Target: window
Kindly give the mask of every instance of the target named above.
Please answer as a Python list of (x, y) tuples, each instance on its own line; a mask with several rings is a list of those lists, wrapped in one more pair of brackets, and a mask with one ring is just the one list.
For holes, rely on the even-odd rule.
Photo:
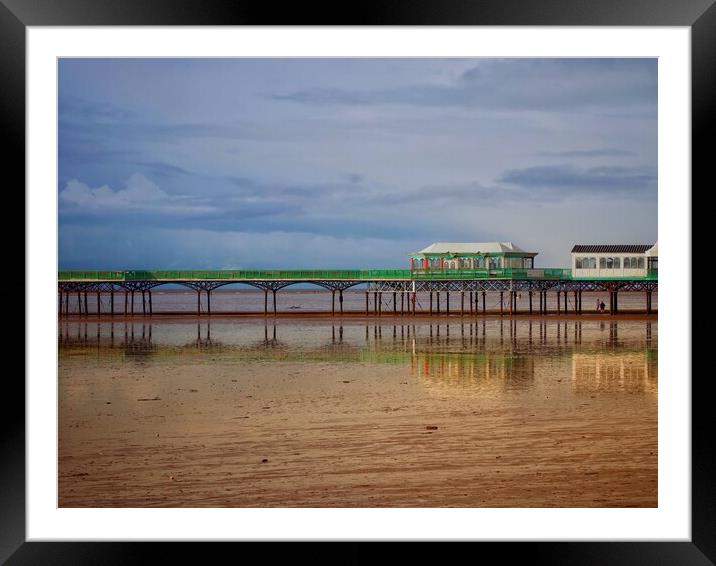
[(639, 257), (638, 260), (638, 267), (639, 269), (643, 269), (644, 267), (644, 257)]
[(606, 269), (606, 258), (602, 257), (599, 260), (599, 265), (600, 269)]
[(612, 257), (608, 257), (607, 259), (606, 257), (606, 269), (613, 269), (614, 265), (614, 260)]
[(582, 258), (578, 258), (580, 257), (576, 258), (576, 269), (582, 269)]
[(615, 257), (614, 259), (613, 257), (614, 266), (613, 264), (614, 269), (620, 269), (620, 264), (621, 262), (619, 257)]
[(597, 265), (595, 256), (591, 258), (589, 258), (589, 262), (591, 270), (592, 269), (596, 269)]

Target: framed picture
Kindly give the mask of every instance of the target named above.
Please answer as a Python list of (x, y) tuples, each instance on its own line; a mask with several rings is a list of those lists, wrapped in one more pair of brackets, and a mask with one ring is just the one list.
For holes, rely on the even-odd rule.
[[(508, 557), (548, 563), (709, 564), (716, 558), (713, 445), (709, 437), (708, 385), (691, 378), (690, 293), (682, 278), (690, 269), (690, 179), (704, 178), (715, 88), (716, 9), (710, 1), (644, 7), (639, 1), (578, 6), (571, 2), (503, 3), (418, 2), (367, 7), (356, 23), (324, 7), (276, 12), (247, 5), (84, 2), (34, 3), (0, 0), (1, 112), (12, 142), (7, 155), (17, 185), (27, 186), (26, 383), (6, 380), (7, 399), (27, 399), (3, 416), (0, 557), (9, 564), (123, 562), (137, 558), (140, 541), (497, 541), (480, 547)], [(298, 420), (269, 430), (291, 441), (273, 444), (236, 426), (246, 445), (285, 446), (288, 468), (257, 452), (240, 480), (290, 478), (274, 493), (257, 480), (255, 492), (234, 494), (221, 434), (206, 428), (210, 454), (162, 427), (161, 401), (194, 407), (195, 415), (232, 410), (232, 420), (270, 414), (274, 400), (258, 381), (244, 391), (230, 373), (203, 392), (182, 377), (181, 365), (148, 367), (143, 356), (181, 350), (185, 342), (193, 344), (181, 357), (230, 354), (257, 373), (256, 356), (275, 364), (311, 358), (335, 378), (317, 388), (335, 407), (313, 405), (299, 392), (277, 402), (328, 411), (325, 422)], [(500, 234), (497, 222), (512, 223), (514, 233), (549, 232), (560, 220), (550, 207), (570, 190), (570, 204), (558, 208), (573, 236), (564, 260), (509, 242), (440, 244), (441, 231), (471, 225), (455, 200), (500, 199), (503, 204), (463, 209), (465, 215), (486, 213), (481, 232)], [(441, 421), (402, 420), (400, 396), (363, 376), (333, 373), (335, 355), (386, 370), (399, 363), (420, 382), (424, 416), (444, 402)], [(308, 454), (300, 430), (340, 427), (352, 449), (400, 480), (376, 484), (373, 470), (354, 476), (361, 464), (337, 443), (330, 450), (350, 483), (296, 483), (296, 473), (320, 475), (319, 448)], [(481, 497), (468, 488), (468, 465), (438, 481), (436, 458), (461, 457), (446, 449), (421, 452), (425, 438), (450, 447), (472, 440), (491, 460)], [(172, 371), (172, 384), (159, 391), (133, 384), (129, 401), (113, 387), (117, 332), (123, 356), (131, 356), (134, 381)], [(382, 436), (371, 433), (362, 399), (384, 400), (375, 428), (395, 422), (403, 472), (391, 467)], [(227, 477), (190, 472), (211, 488), (184, 492), (177, 462), (190, 453)], [(247, 227), (241, 246), (258, 250), (234, 262), (227, 239), (201, 236), (206, 219), (221, 232)], [(533, 465), (535, 446), (576, 475), (563, 483), (535, 480), (549, 464)], [(177, 219), (193, 228), (181, 246), (121, 232), (153, 223), (156, 234), (177, 234)], [(533, 343), (544, 360), (556, 347), (565, 370), (544, 390), (544, 369), (530, 357)], [(478, 406), (466, 403), (490, 378), (517, 396)], [(646, 234), (657, 226), (656, 186), (663, 261), (657, 278), (658, 240), (614, 244), (620, 234)], [(499, 453), (503, 428), (519, 424), (525, 432), (521, 449)], [(90, 477), (98, 469), (139, 466), (153, 462), (142, 474)], [(413, 161), (397, 150), (396, 131), (417, 141)], [(602, 459), (625, 459), (590, 468), (590, 448), (607, 442)], [(554, 418), (530, 425), (525, 399)], [(294, 234), (268, 246), (262, 224)], [(570, 423), (550, 404), (568, 389)], [(476, 181), (460, 168), (473, 161), (491, 174)], [(364, 247), (334, 242), (341, 229), (357, 235)], [(491, 420), (496, 424), (492, 441), (469, 432)], [(455, 358), (450, 327), (471, 350)], [(493, 133), (471, 148), (473, 123)], [(220, 319), (222, 307), (243, 321), (231, 328)], [(323, 311), (299, 325), (296, 308)], [(635, 434), (621, 436), (602, 424), (612, 420)], [(312, 147), (306, 162), (292, 163), (299, 146)], [(562, 450), (562, 426), (580, 431)], [(233, 104), (246, 104), (245, 123), (228, 111)], [(606, 246), (592, 246), (599, 230), (610, 232)], [(176, 252), (178, 257), (156, 272), (150, 266)], [(398, 483), (427, 488), (406, 497)], [(103, 311), (123, 320), (123, 329), (102, 319)], [(658, 335), (654, 301), (662, 281)], [(109, 162), (121, 165), (104, 177), (96, 172)], [(106, 364), (85, 364), (91, 348)], [(362, 441), (348, 425), (347, 413), (363, 431)], [(564, 76), (579, 77), (581, 88), (572, 91)], [(223, 85), (227, 100), (205, 98)], [(490, 346), (485, 329), (510, 350)], [(428, 110), (431, 120), (416, 120), (415, 108)], [(247, 284), (249, 291), (227, 293), (233, 283)], [(408, 472), (425, 456), (431, 461), (423, 470)], [(252, 146), (225, 142), (251, 135)], [(609, 348), (608, 363), (590, 347)], [(285, 380), (303, 371), (299, 365), (286, 369)], [(321, 199), (322, 215), (306, 214)], [(322, 233), (299, 236), (322, 222)], [(500, 92), (493, 77), (512, 85)], [(125, 407), (135, 420), (116, 418)], [(316, 327), (333, 333), (311, 338)], [(406, 253), (405, 266), (389, 263)], [(252, 80), (252, 99), (241, 90)], [(657, 363), (657, 334), (664, 352)], [(396, 190), (409, 177), (412, 189)], [(198, 417), (190, 426), (210, 426)]]

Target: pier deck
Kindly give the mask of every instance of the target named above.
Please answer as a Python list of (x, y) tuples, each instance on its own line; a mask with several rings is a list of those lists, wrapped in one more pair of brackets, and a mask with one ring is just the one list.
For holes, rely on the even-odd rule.
[[(276, 313), (276, 293), (283, 288), (297, 284), (314, 284), (332, 292), (332, 313), (336, 314), (336, 294), (338, 294), (339, 312), (343, 313), (343, 290), (359, 285), (365, 285), (365, 314), (371, 314), (369, 299), (373, 295), (373, 314), (382, 314), (382, 293), (393, 293), (393, 312), (416, 314), (416, 296), (418, 292), (430, 294), (431, 311), (433, 292), (439, 297), (441, 292), (446, 293), (448, 313), (450, 293), (459, 293), (461, 301), (461, 311), (465, 313), (465, 298), (469, 295), (468, 312), (486, 313), (486, 292), (500, 292), (500, 313), (517, 314), (517, 293), (527, 293), (529, 297), (529, 314), (547, 314), (547, 292), (555, 292), (557, 297), (558, 313), (568, 313), (568, 295), (573, 296), (571, 312), (581, 314), (582, 292), (599, 291), (609, 293), (609, 313), (617, 314), (619, 292), (645, 292), (646, 313), (651, 314), (652, 293), (658, 290), (658, 275), (655, 270), (646, 272), (645, 277), (575, 278), (569, 268), (528, 269), (413, 270), (405, 269), (357, 270), (199, 270), (177, 271), (68, 271), (58, 272), (59, 315), (68, 315), (70, 296), (76, 296), (77, 312), (88, 314), (87, 293), (97, 293), (97, 314), (100, 314), (100, 294), (110, 294), (110, 315), (115, 314), (114, 293), (125, 293), (123, 314), (134, 314), (134, 293), (140, 293), (142, 298), (142, 314), (152, 314), (152, 288), (169, 284), (186, 286), (197, 292), (197, 313), (201, 313), (201, 293), (206, 293), (206, 313), (211, 314), (211, 291), (233, 283), (249, 285), (264, 290), (264, 314)], [(273, 310), (269, 310), (269, 291), (273, 299)], [(128, 309), (128, 297), (131, 296), (131, 313)], [(533, 305), (533, 294), (538, 296)]]

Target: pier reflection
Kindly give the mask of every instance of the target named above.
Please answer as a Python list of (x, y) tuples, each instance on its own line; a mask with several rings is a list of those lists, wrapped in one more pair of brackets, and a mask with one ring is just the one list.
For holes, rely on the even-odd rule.
[(572, 357), (572, 381), (573, 389), (577, 392), (616, 392), (647, 393), (656, 394), (658, 390), (658, 363), (656, 350), (647, 349), (643, 351), (610, 353), (574, 353)]
[(534, 383), (535, 371), (535, 358), (526, 356), (515, 357), (503, 352), (484, 352), (473, 355), (450, 355), (419, 352), (411, 357), (411, 375), (428, 385), (438, 385), (461, 388), (473, 388), (478, 386), (482, 388), (513, 389), (527, 389)]
[(394, 364), (424, 385), (454, 388), (485, 387), (504, 390), (522, 390), (531, 387), (541, 374), (559, 371), (565, 375), (565, 385), (571, 381), (574, 392), (606, 391), (656, 392), (657, 382), (656, 353), (658, 348), (657, 325), (651, 322), (602, 322), (493, 319), (466, 323), (378, 324), (364, 323), (328, 324), (322, 321), (258, 323), (254, 321), (230, 322), (223, 321), (106, 323), (64, 321), (58, 328), (60, 355), (122, 356), (146, 360), (155, 357), (184, 356), (207, 363), (242, 360), (274, 360), (302, 362)]

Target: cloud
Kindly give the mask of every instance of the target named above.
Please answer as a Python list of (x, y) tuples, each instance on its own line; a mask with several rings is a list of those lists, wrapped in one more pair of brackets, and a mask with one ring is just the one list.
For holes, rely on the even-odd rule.
[(436, 206), (441, 204), (452, 205), (457, 202), (461, 202), (463, 207), (486, 207), (512, 200), (522, 200), (525, 196), (522, 191), (513, 187), (495, 186), (487, 186), (475, 181), (462, 183), (448, 184), (434, 184), (422, 186), (409, 191), (393, 191), (378, 195), (370, 199), (372, 203), (383, 205), (397, 205), (409, 203), (413, 205), (419, 204), (423, 206), (427, 204)]
[(59, 112), (59, 117), (61, 120), (70, 116), (84, 120), (99, 122), (108, 121), (124, 121), (132, 118), (133, 114), (126, 109), (104, 102), (91, 101), (74, 96), (65, 95), (60, 97)]
[(183, 176), (191, 176), (195, 174), (179, 166), (157, 161), (147, 162), (142, 162), (140, 161), (133, 164), (142, 167), (151, 172), (152, 174), (163, 177), (168, 177), (180, 175)]
[(549, 151), (541, 151), (537, 153), (540, 155), (550, 157), (574, 157), (578, 158), (583, 157), (587, 158), (598, 157), (618, 157), (635, 156), (636, 152), (619, 149), (606, 147), (608, 148), (602, 148), (579, 150)]
[(628, 192), (636, 192), (656, 187), (656, 175), (649, 169), (645, 168), (614, 166), (605, 166), (581, 169), (568, 165), (547, 165), (508, 170), (497, 181), (528, 189), (546, 189), (561, 192), (593, 191)]
[(100, 213), (105, 214), (121, 212), (152, 212), (162, 214), (203, 214), (214, 211), (213, 207), (182, 204), (183, 196), (171, 196), (142, 174), (136, 173), (129, 176), (124, 189), (114, 190), (107, 185), (94, 188), (76, 179), (69, 180), (65, 187), (59, 194), (60, 212), (66, 212), (95, 214)]
[(148, 203), (155, 203), (169, 199), (169, 195), (163, 191), (155, 184), (141, 174), (136, 173), (129, 178), (125, 189), (115, 191), (106, 185), (93, 189), (86, 184), (74, 179), (68, 182), (65, 188), (60, 194), (60, 201), (86, 207), (108, 206), (113, 207), (131, 207), (135, 205), (144, 205)]
[(657, 59), (567, 59), (536, 59), (484, 60), (447, 84), (420, 83), (407, 86), (380, 89), (352, 90), (337, 88), (315, 88), (272, 94), (273, 99), (315, 105), (348, 105), (359, 106), (385, 104), (410, 106), (463, 107), (487, 110), (514, 110), (569, 111), (588, 108), (620, 108), (629, 107), (652, 108), (656, 107)]

